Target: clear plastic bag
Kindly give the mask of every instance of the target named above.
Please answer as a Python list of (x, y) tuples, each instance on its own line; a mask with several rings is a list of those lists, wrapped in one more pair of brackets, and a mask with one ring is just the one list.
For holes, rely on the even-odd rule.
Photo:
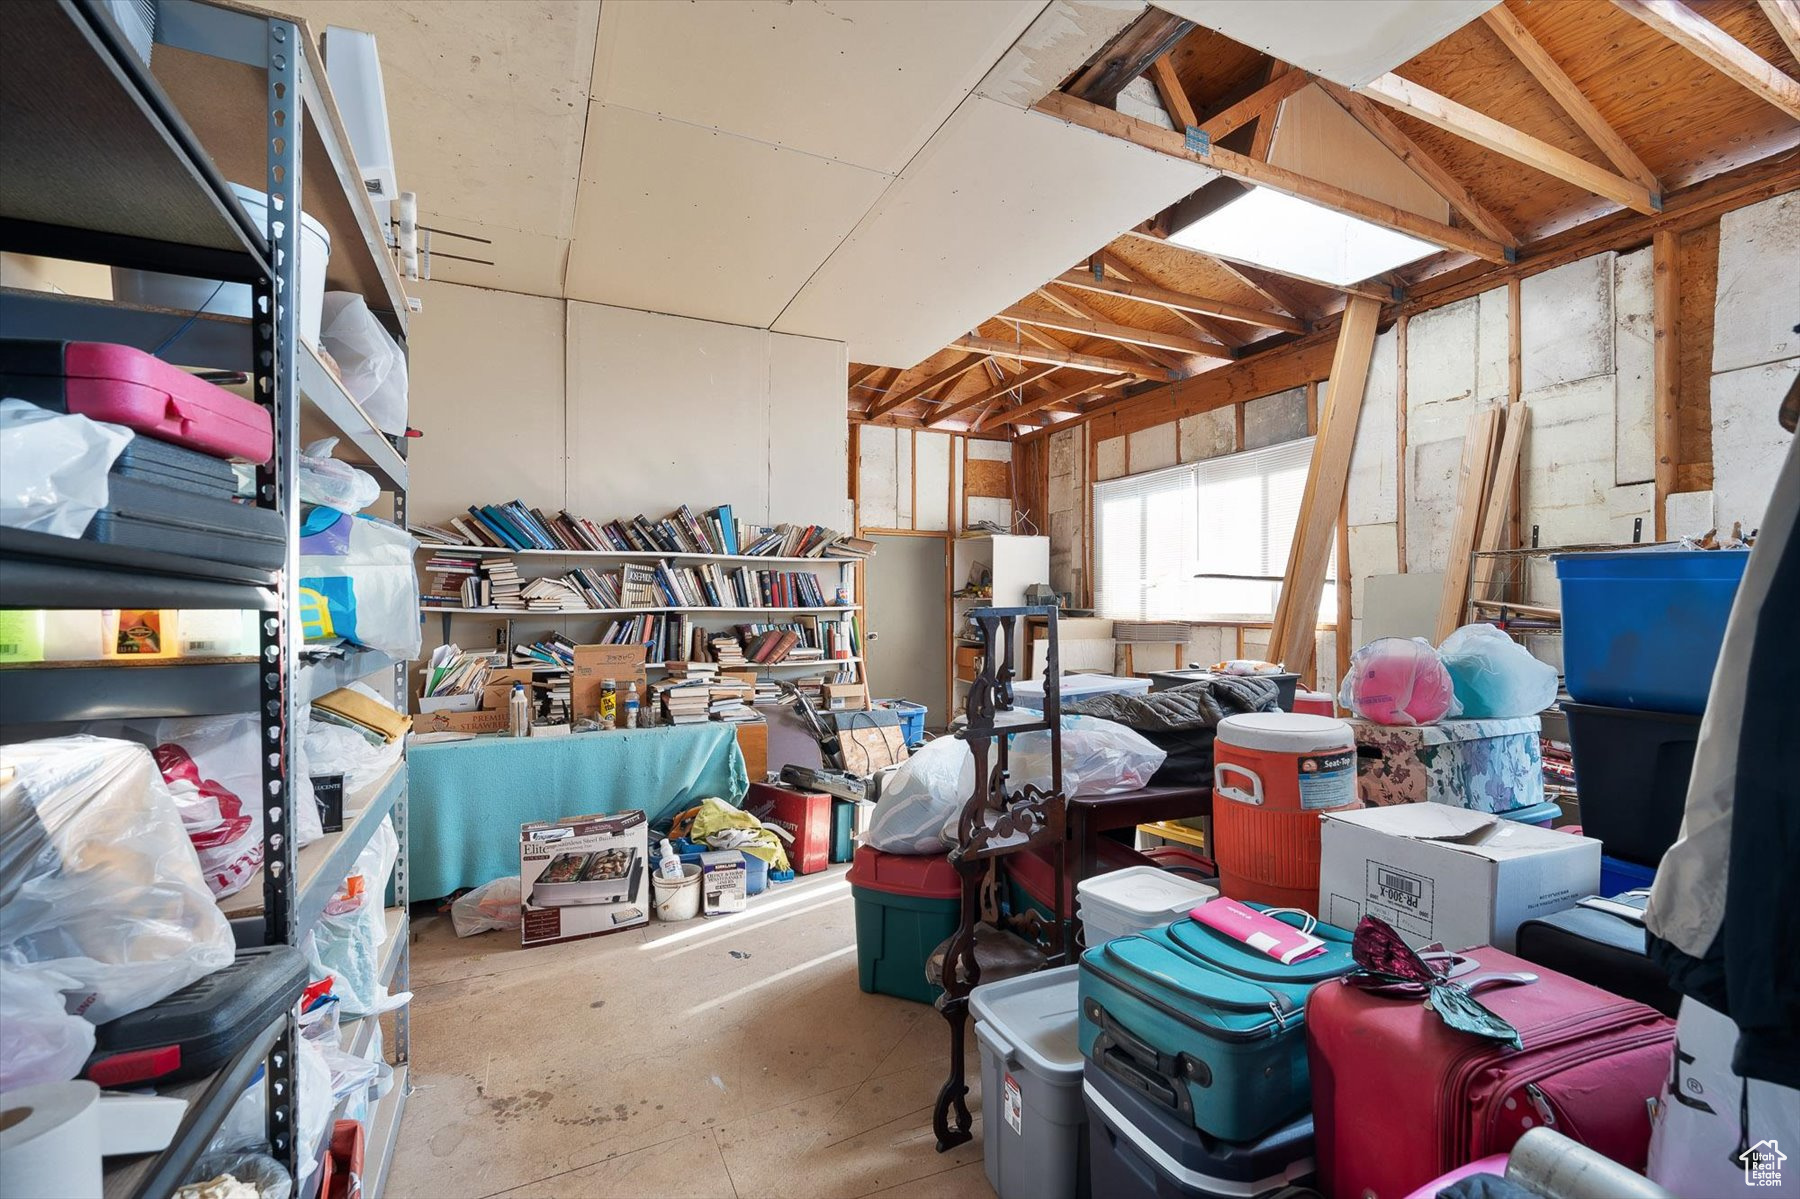
[(1555, 703), (1559, 684), (1555, 668), (1533, 656), (1527, 649), (1492, 624), (1470, 624), (1457, 629), (1442, 644), (1438, 652), (1451, 677), (1462, 716), (1474, 718), (1505, 718), (1535, 715)]
[(314, 977), (333, 976), (333, 989), (345, 1015), (359, 1016), (384, 1010), (389, 997), (380, 979), (380, 961), (387, 938), (383, 904), (387, 886), (398, 854), (398, 841), (390, 820), (385, 818), (361, 853), (342, 887), (328, 904), (318, 926), (312, 932), (315, 954)]
[(175, 1191), (174, 1199), (187, 1199), (199, 1193), (199, 1185), (226, 1175), (254, 1188), (258, 1199), (290, 1199), (293, 1193), (293, 1180), (283, 1165), (265, 1153), (238, 1153), (210, 1154), (200, 1160), (190, 1172), (190, 1183)]
[(360, 469), (332, 457), (339, 438), (332, 437), (313, 442), (302, 449), (298, 459), (299, 497), (304, 504), (325, 506), (348, 513), (358, 512), (374, 504), (380, 495), (380, 486), (373, 477)]
[(115, 460), (134, 436), (131, 430), (76, 414), (57, 414), (20, 399), (0, 399), (0, 525), (74, 538), (80, 538), (95, 514), (109, 503), (108, 475)]
[(82, 735), (0, 747), (0, 800), (0, 950), (10, 961), (33, 963), (76, 980), (66, 995), (66, 1007), (99, 1024), (149, 1005), (232, 962), (236, 953), (231, 929), (206, 884), (176, 804), (149, 751), (135, 743)]
[(453, 901), (451, 913), (455, 935), (460, 938), (488, 931), (518, 931), (522, 922), (520, 877), (515, 875), (496, 879), (473, 889)]
[(352, 292), (328, 291), (323, 296), (320, 340), (337, 364), (345, 387), (379, 429), (396, 437), (406, 433), (408, 376), (406, 358), (394, 340), (371, 313), (362, 297)]
[(300, 613), (307, 641), (334, 643), (342, 639), (404, 659), (417, 657), (421, 636), (414, 555), (418, 542), (393, 523), (319, 506), (310, 511), (303, 522), (300, 550)]
[(346, 793), (359, 791), (385, 776), (404, 751), (404, 739), (389, 743), (360, 730), (320, 719), (312, 719), (308, 716), (301, 741), (309, 770), (320, 776), (342, 774)]
[(1356, 650), (1340, 689), (1339, 703), (1360, 718), (1389, 726), (1423, 726), (1460, 713), (1450, 676), (1436, 650), (1423, 638), (1393, 638), (1380, 638)]
[(95, 1046), (95, 1027), (88, 1020), (66, 1012), (63, 989), (80, 987), (78, 981), (49, 969), (0, 961), (0, 1094), (19, 1087), (72, 1080), (78, 1075)]
[[(965, 741), (955, 738), (940, 738), (928, 743), (898, 768), (884, 788), (865, 840), (878, 850), (906, 854), (940, 854), (955, 836), (955, 824), (975, 787), (974, 759)], [(1140, 734), (1114, 721), (1070, 714), (1061, 718), (1064, 793), (1071, 796), (1097, 795), (1141, 788), (1162, 764), (1167, 754)], [(1049, 731), (1013, 735), (1009, 749), (1012, 785), (1048, 787), (1051, 781)]]

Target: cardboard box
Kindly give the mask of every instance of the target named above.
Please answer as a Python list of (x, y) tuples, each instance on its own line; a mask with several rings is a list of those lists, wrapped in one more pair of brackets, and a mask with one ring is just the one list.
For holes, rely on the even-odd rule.
[(866, 683), (827, 683), (822, 686), (821, 692), (824, 708), (829, 711), (867, 710), (870, 706)]
[(414, 731), (422, 733), (439, 732), (469, 733), (473, 734), (505, 732), (509, 729), (509, 713), (505, 707), (495, 709), (460, 712), (454, 711), (441, 711), (415, 716), (413, 725)]
[(522, 906), (521, 944), (525, 947), (558, 943), (608, 934), (647, 923), (649, 906), (648, 824), (643, 810), (630, 810), (607, 815), (582, 815), (554, 821), (526, 823), (520, 830), (520, 871)]
[(1352, 930), (1364, 914), (1375, 915), (1393, 927), (1415, 948), (1437, 941), (1453, 950), (1486, 944), (1512, 951), (1516, 930), (1523, 921), (1565, 909), (1599, 889), (1600, 841), (1510, 821), (1490, 814), (1425, 802), (1323, 814), (1319, 918)]
[[(481, 690), (479, 708), (483, 710), (507, 709), (515, 683), (523, 683), (530, 695), (534, 675), (529, 667), (491, 671)], [(536, 703), (535, 698), (531, 701), (535, 711)]]
[(421, 695), (418, 700), (418, 711), (422, 714), (456, 711), (475, 711), (480, 703), (481, 696), (473, 692), (467, 693), (432, 697)]
[(748, 897), (746, 868), (741, 850), (708, 851), (701, 855), (702, 879), (702, 914), (707, 916), (746, 911)]
[(621, 696), (620, 702), (622, 711), (624, 689), (628, 682), (636, 682), (641, 704), (645, 701), (646, 690), (644, 665), (648, 646), (637, 645), (579, 645), (574, 648), (571, 683), (570, 710), (573, 719), (593, 718), (599, 707), (599, 698), (603, 681), (609, 677), (617, 683)]

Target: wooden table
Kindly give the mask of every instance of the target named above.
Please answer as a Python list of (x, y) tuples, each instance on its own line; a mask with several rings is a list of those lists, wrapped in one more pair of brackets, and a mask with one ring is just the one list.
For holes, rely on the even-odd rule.
[(1076, 883), (1098, 872), (1097, 837), (1103, 833), (1166, 820), (1211, 816), (1213, 791), (1207, 787), (1177, 786), (1154, 786), (1114, 794), (1078, 797), (1067, 799), (1068, 832), (1074, 848), (1072, 875)]

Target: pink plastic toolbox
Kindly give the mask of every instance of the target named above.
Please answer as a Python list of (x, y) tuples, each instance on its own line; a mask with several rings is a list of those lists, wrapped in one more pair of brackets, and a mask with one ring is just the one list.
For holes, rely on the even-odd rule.
[(273, 455), (272, 418), (266, 409), (132, 347), (117, 344), (25, 339), (0, 339), (0, 381), (9, 396), (126, 426), (134, 431), (206, 453), (261, 464)]

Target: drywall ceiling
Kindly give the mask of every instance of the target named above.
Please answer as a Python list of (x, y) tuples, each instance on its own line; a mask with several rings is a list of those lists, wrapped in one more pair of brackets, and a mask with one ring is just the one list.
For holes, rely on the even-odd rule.
[(442, 280), (545, 295), (560, 295), (566, 250), (572, 229), (599, 9), (598, 4), (532, 0), (483, 5), (447, 0), (282, 0), (275, 6), (307, 21), (315, 36), (332, 24), (364, 30), (377, 36), (400, 186), (418, 194), (421, 224), (490, 239), (493, 246), (433, 235), (434, 248), (456, 255), (496, 261), (494, 268), (437, 259), (432, 274)]
[(1157, 0), (1156, 6), (1207, 27), (1286, 62), (1346, 86), (1361, 86), (1398, 66), (1481, 15), (1500, 0), (1255, 0)]
[(962, 105), (775, 322), (775, 330), (849, 342), (852, 361), (904, 366), (920, 361), (1062, 271), (1105, 240), (1212, 179), (1211, 170), (985, 97), (973, 96)]

